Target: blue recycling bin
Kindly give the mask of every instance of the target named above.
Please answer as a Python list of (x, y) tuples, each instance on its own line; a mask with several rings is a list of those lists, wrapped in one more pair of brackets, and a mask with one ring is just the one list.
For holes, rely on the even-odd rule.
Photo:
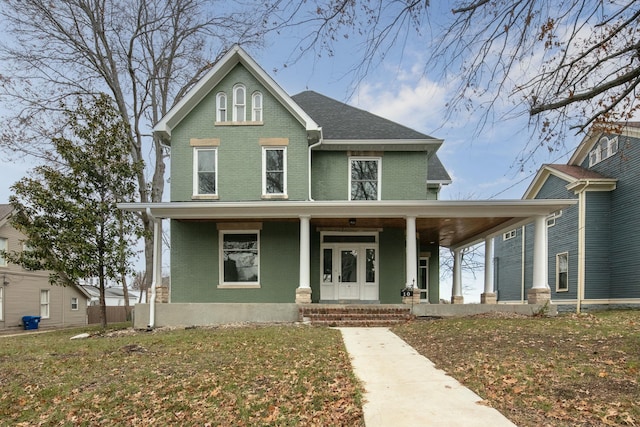
[(38, 316), (23, 316), (22, 319), (23, 324), (25, 330), (29, 330), (38, 329), (39, 323), (42, 317)]

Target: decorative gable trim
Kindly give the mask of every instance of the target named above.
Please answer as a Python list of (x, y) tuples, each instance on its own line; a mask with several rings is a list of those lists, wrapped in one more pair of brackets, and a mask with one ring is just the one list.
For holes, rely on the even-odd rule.
[(153, 132), (161, 137), (164, 142), (170, 145), (172, 131), (206, 96), (214, 90), (217, 85), (236, 65), (241, 64), (261, 83), (263, 87), (283, 105), (305, 128), (310, 134), (311, 139), (321, 139), (321, 129), (310, 116), (299, 107), (283, 89), (239, 46), (235, 44), (196, 84), (184, 97), (173, 106), (170, 110), (153, 128)]
[(553, 175), (569, 183), (573, 182), (576, 179), (567, 174), (554, 169), (548, 165), (544, 165), (537, 173), (535, 177), (525, 192), (522, 198), (525, 199), (535, 199), (537, 195), (549, 177), (549, 176)]

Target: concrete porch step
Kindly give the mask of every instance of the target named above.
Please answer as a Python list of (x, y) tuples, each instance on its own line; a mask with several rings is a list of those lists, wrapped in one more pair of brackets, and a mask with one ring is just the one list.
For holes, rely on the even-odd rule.
[(299, 308), (299, 317), (300, 321), (312, 323), (312, 325), (335, 326), (357, 326), (361, 327), (380, 326), (387, 326), (409, 321), (414, 317), (411, 313), (410, 308), (402, 306), (344, 305), (307, 305)]

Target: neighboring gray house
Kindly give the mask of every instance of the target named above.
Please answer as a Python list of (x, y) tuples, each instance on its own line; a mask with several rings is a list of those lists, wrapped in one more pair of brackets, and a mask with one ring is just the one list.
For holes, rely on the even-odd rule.
[[(577, 204), (556, 212), (547, 218), (548, 262), (548, 281), (552, 301), (557, 304), (640, 304), (640, 271), (637, 266), (640, 255), (640, 122), (628, 122), (615, 131), (603, 132), (592, 130), (579, 145), (567, 164), (551, 164), (541, 167), (522, 199), (577, 199)], [(495, 239), (494, 276), (498, 301), (503, 303), (527, 301), (526, 291), (531, 285), (533, 231), (531, 224), (507, 231)]]
[[(82, 326), (87, 324), (87, 306), (90, 296), (79, 286), (52, 286), (49, 282), (49, 273), (45, 271), (34, 271), (26, 270), (17, 265), (8, 263), (0, 254), (0, 330), (18, 329), (23, 326), (22, 321), (22, 316), (41, 316), (39, 327), (53, 327)], [(0, 251), (23, 251), (25, 237), (10, 224), (9, 220), (13, 207), (8, 204), (0, 204)]]
[[(109, 287), (105, 289), (105, 306), (125, 306), (125, 300), (123, 288), (119, 287)], [(100, 292), (99, 287), (92, 285), (82, 285), (82, 287), (87, 293), (91, 295), (90, 306), (99, 305)], [(128, 290), (129, 305), (132, 307), (138, 302), (139, 296), (138, 292), (130, 290)]]

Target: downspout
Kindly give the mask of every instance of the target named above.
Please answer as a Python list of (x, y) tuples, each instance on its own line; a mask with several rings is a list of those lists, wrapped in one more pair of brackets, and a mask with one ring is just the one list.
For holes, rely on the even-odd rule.
[(161, 219), (154, 217), (149, 207), (147, 207), (146, 211), (149, 218), (153, 221), (154, 227), (154, 239), (153, 264), (151, 294), (149, 304), (149, 322), (147, 328), (149, 331), (155, 327), (155, 313), (156, 297), (157, 293), (156, 289), (158, 281), (158, 271), (161, 261)]
[(525, 233), (526, 229), (524, 225), (522, 227), (522, 233), (521, 256), (521, 303), (524, 304), (525, 292), (525, 268), (526, 264), (525, 260), (526, 252), (525, 247), (526, 249), (525, 240)]
[(312, 175), (311, 164), (312, 157), (311, 152), (312, 154), (312, 149), (322, 144), (323, 139), (322, 134), (322, 130), (320, 127), (320, 136), (318, 142), (317, 142), (313, 144), (308, 147), (308, 201), (314, 201), (312, 197), (312, 192), (311, 188), (312, 186), (311, 179)]
[(586, 185), (578, 194), (579, 200), (578, 207), (579, 205), (578, 232), (578, 266), (577, 289), (577, 294), (576, 313), (581, 314), (581, 301), (583, 298), (585, 283), (584, 285), (585, 273), (585, 249), (586, 205), (585, 193), (584, 189), (590, 184), (587, 179)]

